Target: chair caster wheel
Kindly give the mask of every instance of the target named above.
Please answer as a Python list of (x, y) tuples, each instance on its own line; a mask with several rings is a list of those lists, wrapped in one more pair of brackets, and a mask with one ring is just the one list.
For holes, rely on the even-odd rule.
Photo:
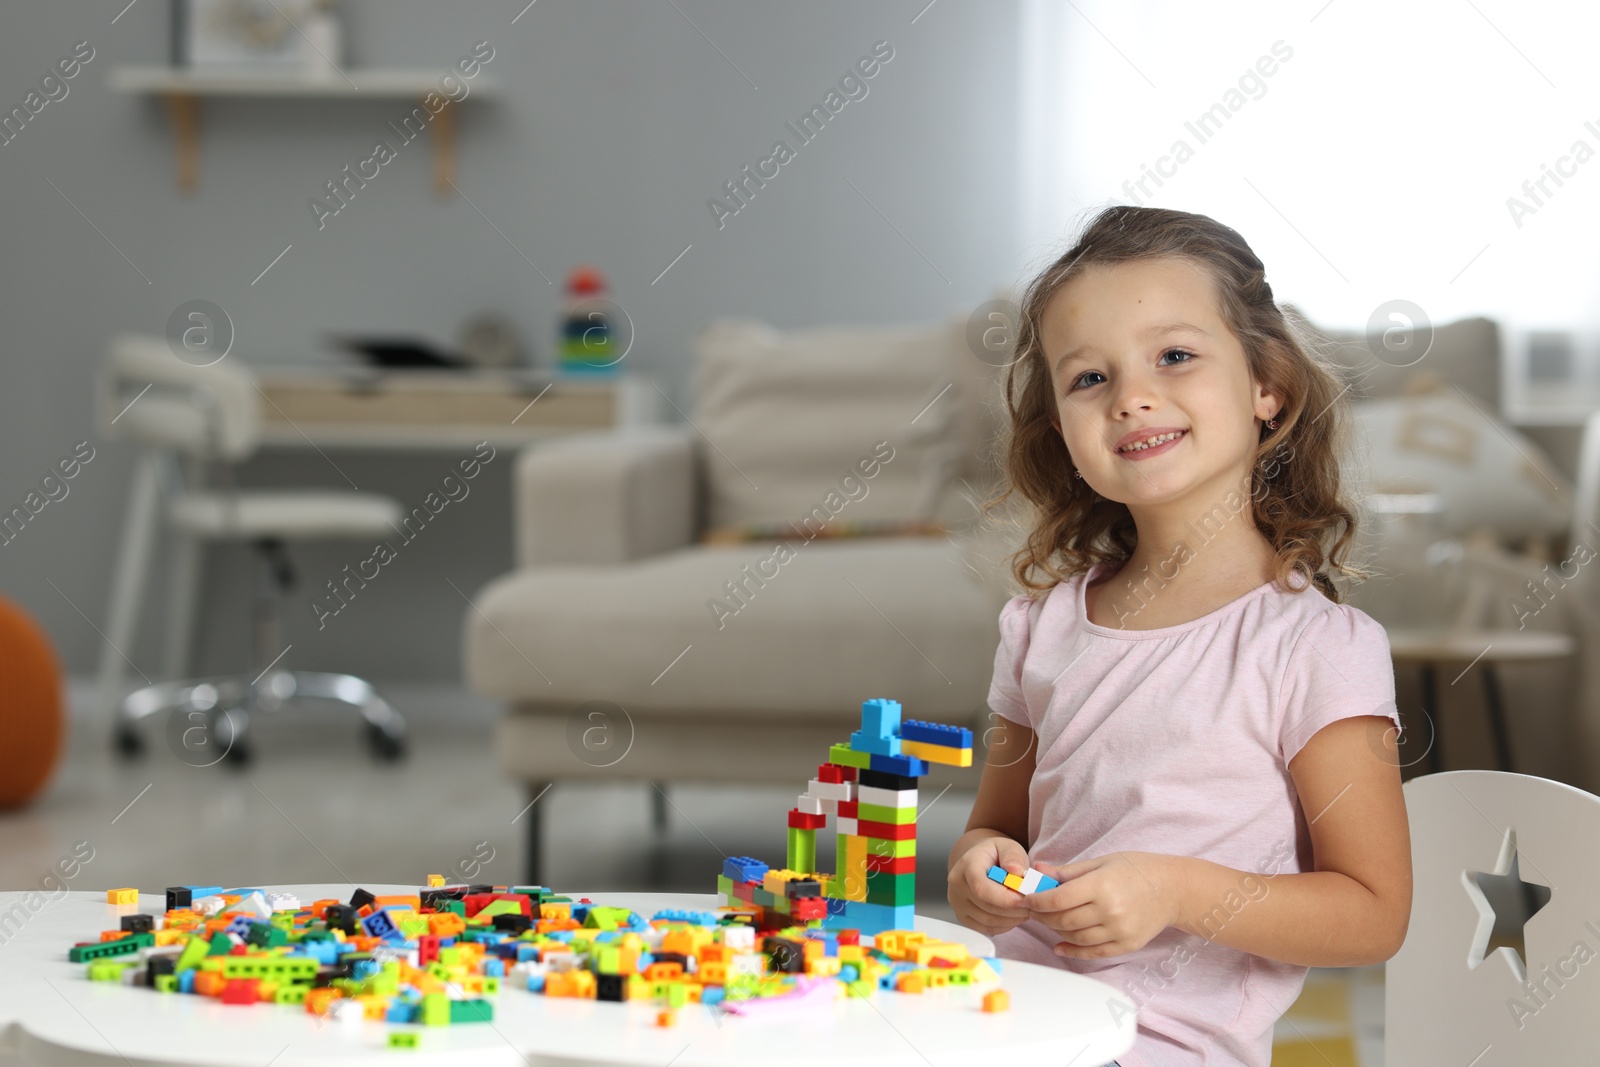
[(378, 727), (368, 724), (366, 728), (366, 740), (373, 757), (381, 762), (394, 763), (404, 758), (407, 749), (403, 739), (394, 737)]
[(130, 727), (120, 727), (114, 732), (113, 743), (116, 754), (120, 757), (126, 759), (134, 759), (142, 757), (145, 753), (144, 738)]

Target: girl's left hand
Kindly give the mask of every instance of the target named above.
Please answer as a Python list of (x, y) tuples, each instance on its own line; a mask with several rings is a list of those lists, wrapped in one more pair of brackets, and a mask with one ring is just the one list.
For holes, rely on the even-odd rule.
[(1023, 898), (1036, 920), (1064, 938), (1054, 947), (1057, 955), (1090, 959), (1105, 958), (1136, 951), (1180, 917), (1176, 856), (1144, 852), (1116, 852), (1058, 867), (1035, 862), (1034, 867), (1062, 882), (1061, 886)]

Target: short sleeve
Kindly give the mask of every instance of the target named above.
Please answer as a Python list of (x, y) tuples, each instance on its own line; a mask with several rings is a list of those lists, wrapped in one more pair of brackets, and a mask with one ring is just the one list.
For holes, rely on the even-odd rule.
[(1387, 634), (1379, 623), (1360, 610), (1341, 604), (1324, 611), (1307, 622), (1293, 644), (1279, 689), (1280, 745), (1283, 761), (1286, 766), (1321, 728), (1341, 719), (1369, 715), (1389, 717), (1399, 728), (1400, 723), (1395, 696), (1394, 671)]
[(999, 618), (1000, 640), (996, 651), (993, 675), (987, 701), (990, 710), (1007, 719), (1034, 728), (1024, 697), (1021, 681), (1023, 665), (1031, 640), (1033, 598), (1017, 595), (1002, 608)]

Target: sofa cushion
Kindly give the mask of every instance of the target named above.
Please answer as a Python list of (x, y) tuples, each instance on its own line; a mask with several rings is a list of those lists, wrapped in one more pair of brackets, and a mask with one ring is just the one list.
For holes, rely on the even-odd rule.
[[(629, 709), (776, 716), (838, 707), (846, 717), (868, 696), (901, 700), (908, 716), (938, 719), (970, 714), (984, 702), (998, 638), (997, 617), (1005, 595), (983, 585), (964, 564), (959, 547), (943, 539), (919, 538), (841, 542), (783, 543), (786, 553), (769, 544), (688, 549), (621, 565), (527, 569), (503, 576), (480, 591), (466, 620), (464, 658), (470, 688), (490, 698), (546, 704), (607, 700)], [(728, 592), (737, 582), (744, 590), (742, 601)]]
[[(693, 423), (702, 435), (707, 477), (708, 527), (715, 528), (758, 523), (797, 523), (814, 514), (821, 523), (836, 514), (840, 521), (941, 520), (957, 524), (971, 518), (974, 508), (962, 499), (962, 478), (974, 486), (986, 477), (985, 452), (994, 430), (988, 400), (996, 380), (995, 368), (968, 351), (964, 319), (914, 327), (815, 328), (784, 333), (754, 320), (717, 319), (697, 335)], [(862, 461), (873, 473), (863, 478)]]
[(1475, 398), (1483, 400), (1488, 411), (1499, 413), (1501, 402), (1501, 348), (1498, 324), (1481, 316), (1431, 327), (1432, 334), (1424, 353), (1380, 357), (1375, 353), (1385, 351), (1375, 338), (1371, 344), (1365, 331), (1333, 330), (1311, 327), (1326, 342), (1323, 354), (1346, 374), (1352, 383), (1351, 396), (1358, 399), (1377, 399), (1431, 391), (1441, 386), (1459, 385)]
[(1482, 401), (1468, 399), (1453, 388), (1427, 394), (1362, 401), (1354, 405), (1353, 452), (1349, 469), (1357, 489), (1385, 493), (1437, 493), (1444, 499), (1442, 534), (1455, 536), (1485, 527), (1505, 539), (1562, 533), (1572, 524), (1571, 484), (1538, 445), (1496, 416)]

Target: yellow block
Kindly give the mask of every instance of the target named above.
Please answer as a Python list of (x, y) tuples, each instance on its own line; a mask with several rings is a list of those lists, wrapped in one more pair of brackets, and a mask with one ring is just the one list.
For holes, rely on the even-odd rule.
[(867, 860), (868, 850), (866, 837), (858, 835), (850, 835), (846, 839), (845, 869), (835, 873), (835, 878), (843, 878), (845, 892), (844, 899), (850, 901), (863, 902), (867, 901)]
[(1009, 888), (1020, 891), (1023, 881), (1022, 876), (1014, 873), (1008, 873), (1005, 879), (1004, 884)]
[(925, 742), (901, 740), (900, 747), (903, 755), (914, 756), (933, 763), (952, 766), (967, 767), (972, 766), (972, 749), (937, 745)]
[(118, 888), (107, 891), (107, 904), (137, 904), (139, 895), (138, 890), (134, 888)]
[(443, 875), (439, 874), (427, 874), (426, 883), (428, 887), (441, 887), (447, 884)]

